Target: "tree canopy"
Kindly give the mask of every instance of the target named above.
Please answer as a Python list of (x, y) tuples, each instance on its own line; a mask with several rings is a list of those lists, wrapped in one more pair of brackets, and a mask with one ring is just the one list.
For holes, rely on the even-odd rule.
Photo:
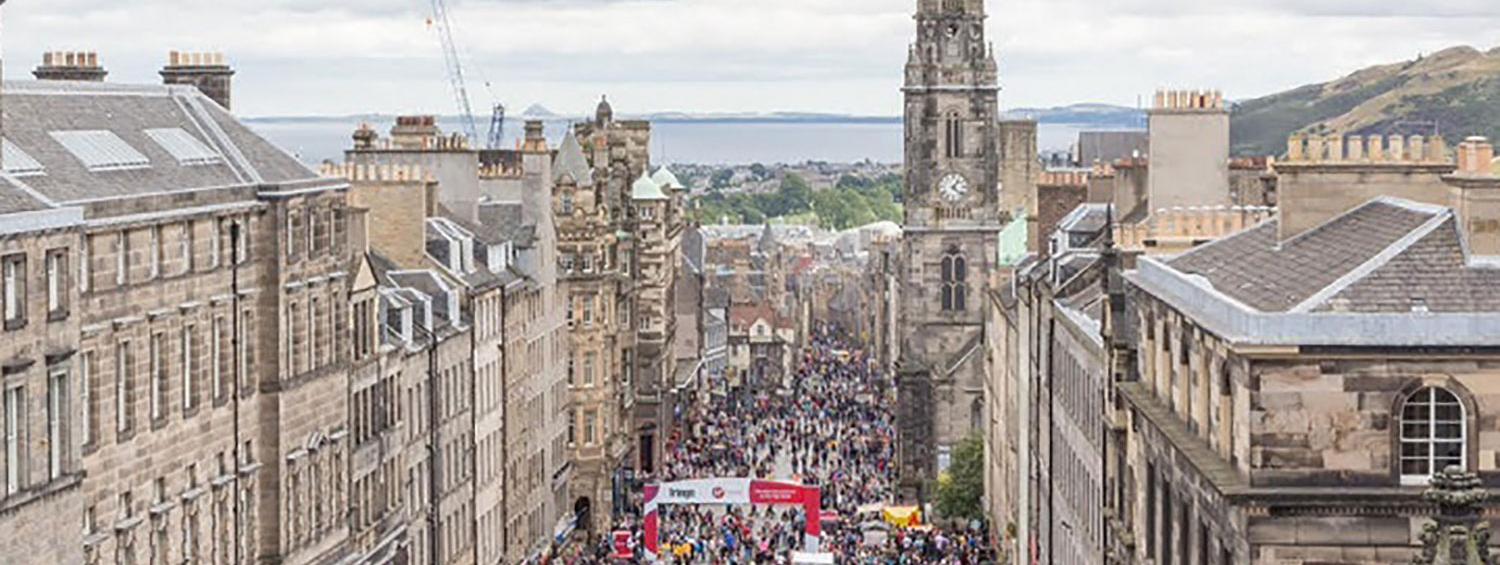
[(936, 507), (938, 514), (948, 519), (982, 520), (984, 516), (982, 501), (984, 490), (984, 450), (983, 441), (977, 436), (970, 436), (958, 445), (953, 453), (950, 466), (939, 478)]

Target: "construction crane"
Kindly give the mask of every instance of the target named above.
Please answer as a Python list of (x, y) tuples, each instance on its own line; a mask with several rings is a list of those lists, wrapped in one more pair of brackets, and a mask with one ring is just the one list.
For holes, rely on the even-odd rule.
[(448, 75), (460, 114), (460, 120), (466, 136), (472, 142), (478, 139), (476, 121), (470, 104), (461, 61), (452, 34), (451, 25), (445, 0), (431, 0), (433, 14), (432, 25), (436, 26), (445, 55)]
[(493, 108), (488, 138), (487, 149), (500, 149), (503, 143), (504, 135), (504, 124), (506, 116), (506, 109), (504, 105), (498, 102), (493, 105)]

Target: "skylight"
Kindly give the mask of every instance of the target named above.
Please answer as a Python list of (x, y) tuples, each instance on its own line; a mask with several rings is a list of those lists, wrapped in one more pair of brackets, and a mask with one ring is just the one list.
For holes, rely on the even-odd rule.
[(20, 177), (45, 175), (45, 167), (19, 147), (7, 140), (0, 140), (0, 160), (6, 173)]
[(181, 128), (166, 128), (162, 129), (148, 129), (143, 132), (174, 157), (180, 165), (186, 166), (199, 165), (209, 165), (221, 162), (220, 154), (207, 146)]
[(98, 172), (150, 168), (150, 162), (148, 158), (128, 144), (113, 132), (102, 130), (77, 130), (73, 131), (53, 131), (48, 134), (77, 158), (92, 172)]

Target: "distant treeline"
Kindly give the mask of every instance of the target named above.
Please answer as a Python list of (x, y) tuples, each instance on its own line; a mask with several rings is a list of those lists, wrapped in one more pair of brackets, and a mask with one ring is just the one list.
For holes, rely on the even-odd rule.
[(787, 174), (776, 192), (726, 194), (714, 188), (699, 198), (697, 212), (699, 221), (705, 224), (717, 224), (723, 221), (744, 224), (758, 224), (777, 219), (792, 222), (812, 222), (826, 229), (842, 230), (883, 220), (901, 223), (903, 214), (901, 202), (902, 180), (899, 175), (887, 175), (874, 179), (846, 175), (840, 178), (836, 186), (826, 190), (814, 191), (803, 178), (795, 174)]

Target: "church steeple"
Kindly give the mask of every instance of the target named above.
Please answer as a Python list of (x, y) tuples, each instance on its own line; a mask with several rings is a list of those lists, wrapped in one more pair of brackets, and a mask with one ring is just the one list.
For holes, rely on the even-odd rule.
[(918, 10), (915, 16), (917, 27), (916, 41), (911, 46), (906, 72), (907, 87), (943, 86), (988, 86), (996, 83), (996, 67), (992, 47), (986, 39), (984, 0), (919, 0)]
[(967, 15), (984, 17), (984, 0), (918, 0), (918, 17), (942, 15)]

